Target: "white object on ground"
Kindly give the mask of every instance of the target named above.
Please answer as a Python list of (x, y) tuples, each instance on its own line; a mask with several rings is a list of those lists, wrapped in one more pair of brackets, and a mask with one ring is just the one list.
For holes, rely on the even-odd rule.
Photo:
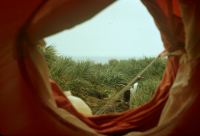
[(91, 116), (92, 115), (92, 111), (88, 105), (80, 98), (72, 95), (70, 91), (65, 91), (64, 93), (65, 95), (69, 100), (76, 110), (81, 113), (87, 116)]

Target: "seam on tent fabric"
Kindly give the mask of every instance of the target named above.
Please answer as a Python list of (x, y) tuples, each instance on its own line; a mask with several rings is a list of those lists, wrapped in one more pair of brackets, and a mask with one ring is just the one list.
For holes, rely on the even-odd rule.
[(24, 24), (20, 29), (17, 36), (16, 43), (16, 48), (17, 60), (20, 71), (23, 78), (33, 87), (33, 86), (30, 82), (28, 73), (25, 67), (24, 58), (25, 57), (24, 46), (28, 46), (29, 44), (33, 45), (30, 41), (27, 34), (27, 30), (32, 20), (37, 14), (40, 9), (48, 2), (46, 1), (42, 1), (38, 6), (32, 13), (25, 23)]
[[(19, 69), (19, 71), (23, 80), (32, 88), (32, 90), (36, 89), (36, 88), (33, 84), (31, 80), (31, 78), (26, 65), (26, 58), (28, 58), (29, 54), (28, 55), (25, 49), (26, 48), (29, 46), (33, 46), (34, 45), (29, 39), (27, 34), (27, 30), (32, 20), (37, 14), (40, 9), (45, 5), (47, 1), (42, 1), (33, 11), (28, 18), (24, 23), (20, 29), (17, 35), (16, 42), (16, 52), (15, 52), (17, 57), (17, 61)], [(33, 71), (37, 71), (35, 66), (31, 65), (31, 67), (32, 66)], [(31, 64), (32, 64), (33, 63), (29, 61), (30, 63)], [(37, 97), (39, 97), (38, 95)]]

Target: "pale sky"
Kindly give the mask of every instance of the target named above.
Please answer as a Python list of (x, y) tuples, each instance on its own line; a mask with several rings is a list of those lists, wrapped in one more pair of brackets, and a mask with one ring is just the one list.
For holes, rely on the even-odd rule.
[(71, 29), (62, 32), (52, 36), (45, 39), (48, 45), (54, 45), (60, 55), (67, 56), (80, 56), (95, 57), (124, 57), (129, 58), (133, 57), (135, 58), (147, 56), (155, 56), (159, 54), (163, 49), (161, 39), (158, 31), (154, 23), (152, 18), (146, 9), (140, 1), (141, 0), (118, 0), (112, 5), (107, 8), (90, 20)]

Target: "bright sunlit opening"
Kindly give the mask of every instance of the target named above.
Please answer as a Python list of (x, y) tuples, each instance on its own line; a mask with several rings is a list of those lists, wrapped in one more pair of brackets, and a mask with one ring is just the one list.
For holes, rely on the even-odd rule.
[(113, 58), (117, 59), (140, 58), (145, 56), (148, 57), (153, 57), (158, 55), (163, 49), (160, 36), (158, 31), (154, 23), (152, 18), (142, 3), (138, 0), (121, 0), (116, 2), (90, 20), (69, 30), (66, 30), (62, 32), (52, 36), (45, 39), (48, 45), (54, 45), (60, 56), (61, 55), (71, 57), (75, 59), (83, 59), (85, 58), (97, 61), (101, 59), (103, 61)]

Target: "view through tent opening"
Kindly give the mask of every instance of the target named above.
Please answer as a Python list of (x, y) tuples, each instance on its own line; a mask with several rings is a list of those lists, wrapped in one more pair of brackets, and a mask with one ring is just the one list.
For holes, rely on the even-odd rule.
[[(115, 3), (90, 20), (80, 25), (52, 36), (45, 39), (47, 45), (45, 48), (44, 55), (48, 63), (51, 76), (62, 88), (65, 91), (71, 90), (72, 94), (81, 98), (89, 105), (94, 113), (95, 113), (111, 99), (113, 95), (117, 93), (121, 89), (153, 60), (163, 49), (161, 39), (158, 31), (154, 23), (152, 18), (140, 1), (122, 0)], [(127, 110), (127, 109), (136, 107), (150, 100), (154, 93), (155, 88), (161, 79), (165, 64), (165, 59), (158, 59), (144, 74), (138, 82), (138, 86), (135, 94), (130, 103), (130, 94), (126, 93), (117, 101), (113, 104), (107, 105), (108, 107), (105, 113), (119, 112)]]

